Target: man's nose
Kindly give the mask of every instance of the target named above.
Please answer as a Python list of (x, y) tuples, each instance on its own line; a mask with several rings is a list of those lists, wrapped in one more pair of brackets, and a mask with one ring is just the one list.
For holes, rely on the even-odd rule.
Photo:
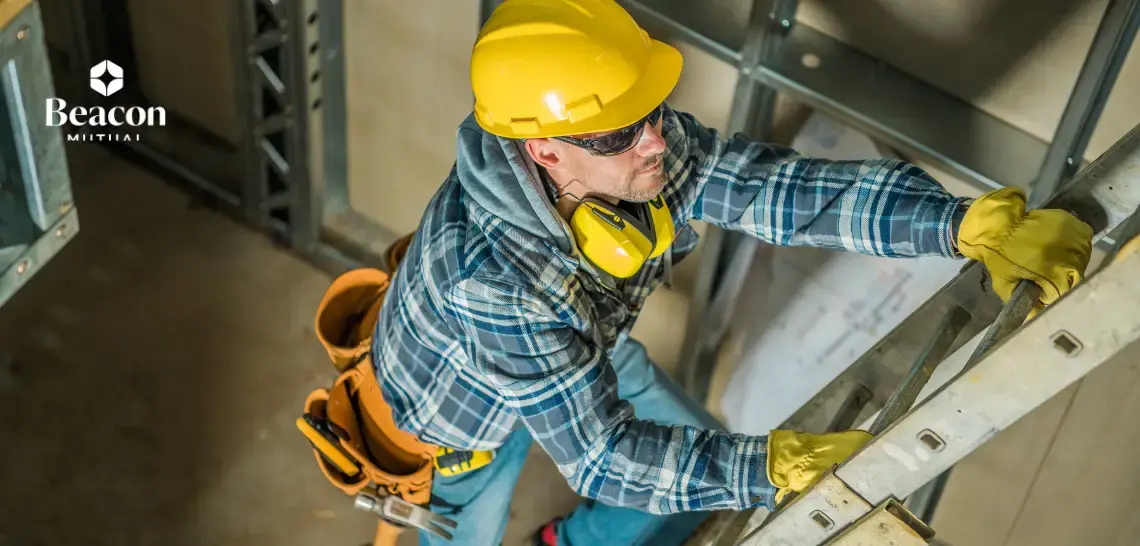
[(637, 147), (637, 153), (642, 156), (653, 156), (661, 153), (665, 150), (666, 144), (664, 139), (661, 135), (659, 129), (647, 123), (642, 132)]

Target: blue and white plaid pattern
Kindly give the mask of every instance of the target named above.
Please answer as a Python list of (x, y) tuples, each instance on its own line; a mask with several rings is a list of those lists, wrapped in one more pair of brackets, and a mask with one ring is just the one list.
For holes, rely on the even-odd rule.
[[(766, 438), (637, 420), (632, 407), (617, 396), (616, 376), (608, 361), (615, 347), (625, 340), (646, 298), (664, 277), (664, 257), (649, 261), (636, 276), (623, 282), (601, 281), (575, 257), (491, 214), (462, 189), (454, 170), (427, 208), (406, 258), (396, 274), (378, 324), (373, 347), (377, 373), (398, 425), (432, 443), (463, 449), (495, 449), (514, 428), (525, 425), (581, 496), (658, 513), (716, 509), (742, 509), (771, 501), (774, 490), (765, 477)], [(699, 124), (691, 115), (665, 108), (663, 132), (668, 147), (663, 165), (670, 180), (662, 194), (675, 217), (678, 235), (672, 250), (674, 262), (684, 258), (698, 243), (690, 218), (748, 233), (776, 245), (810, 245), (892, 257), (958, 256), (952, 243), (964, 208), (918, 167), (894, 160), (836, 162), (804, 157), (787, 148), (725, 137)]]

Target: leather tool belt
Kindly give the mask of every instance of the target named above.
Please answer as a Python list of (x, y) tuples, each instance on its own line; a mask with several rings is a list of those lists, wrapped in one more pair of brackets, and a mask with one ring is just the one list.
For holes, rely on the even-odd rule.
[[(397, 427), (393, 419), (391, 409), (382, 396), (374, 371), (371, 355), (372, 334), (389, 285), (389, 275), (377, 269), (364, 268), (346, 272), (334, 280), (327, 290), (318, 307), (315, 322), (317, 336), (339, 375), (329, 388), (316, 389), (307, 397), (304, 407), (306, 421), (320, 424), (337, 449), (357, 463), (355, 475), (348, 475), (330, 461), (314, 446), (314, 457), (321, 471), (330, 482), (349, 496), (361, 494), (398, 497), (410, 504), (424, 506), (430, 499), (433, 471), (433, 460), (438, 448)], [(388, 250), (389, 269), (394, 272), (410, 241), (410, 234)], [(403, 530), (381, 519), (376, 542), (388, 543)]]

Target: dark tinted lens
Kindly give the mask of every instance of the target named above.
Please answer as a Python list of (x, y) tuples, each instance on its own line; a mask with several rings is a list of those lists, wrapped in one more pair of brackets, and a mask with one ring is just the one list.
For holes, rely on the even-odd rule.
[(661, 119), (662, 115), (662, 108), (658, 106), (646, 116), (645, 120), (648, 124), (652, 126), (656, 126)]
[(632, 148), (640, 134), (640, 129), (643, 125), (643, 123), (635, 125), (629, 126), (612, 133), (593, 139), (591, 148), (602, 155), (612, 155), (620, 153)]
[(659, 105), (645, 117), (635, 123), (609, 134), (598, 137), (583, 139), (578, 139), (570, 137), (559, 137), (559, 139), (586, 149), (596, 155), (616, 155), (629, 150), (635, 145), (645, 124), (655, 125), (660, 121), (662, 113), (661, 107)]

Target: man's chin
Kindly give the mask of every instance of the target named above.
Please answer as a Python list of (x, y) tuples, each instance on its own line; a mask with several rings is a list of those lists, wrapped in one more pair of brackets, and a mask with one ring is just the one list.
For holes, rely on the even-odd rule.
[(666, 181), (665, 177), (659, 172), (641, 174), (632, 181), (630, 194), (623, 199), (630, 202), (647, 202), (657, 197), (661, 193), (664, 188)]

